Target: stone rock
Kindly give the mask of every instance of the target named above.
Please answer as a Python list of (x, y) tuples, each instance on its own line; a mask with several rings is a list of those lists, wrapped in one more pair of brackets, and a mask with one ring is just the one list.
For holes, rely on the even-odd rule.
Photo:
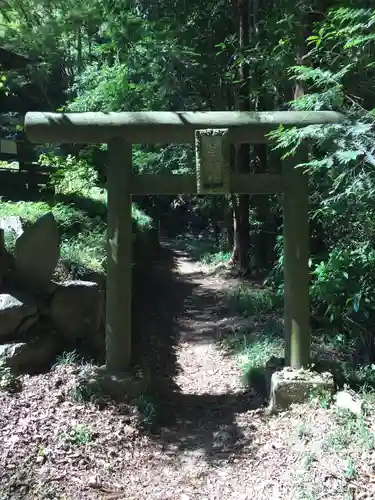
[(27, 304), (9, 294), (0, 294), (0, 339), (4, 341), (10, 339), (14, 340), (18, 336), (23, 333), (36, 322), (38, 318), (37, 313), (37, 307), (33, 304)]
[(90, 271), (89, 270), (76, 277), (81, 281), (86, 281), (93, 282), (98, 284), (101, 290), (105, 290), (106, 286), (106, 279), (105, 275), (98, 273), (100, 272)]
[(5, 232), (13, 232), (18, 238), (23, 232), (23, 228), (22, 223), (20, 217), (16, 216), (7, 216), (9, 217), (4, 217), (0, 218), (0, 228), (4, 229)]
[(333, 393), (335, 386), (333, 377), (329, 372), (321, 373), (317, 373), (305, 370), (294, 370), (288, 367), (280, 371), (273, 373), (271, 380), (269, 412), (274, 412), (288, 408), (291, 404), (298, 403), (305, 403), (313, 393), (318, 394), (324, 392)]
[(59, 348), (56, 338), (52, 336), (48, 337), (38, 338), (28, 342), (23, 342), (1, 345), (0, 348), (0, 359), (4, 359), (7, 365), (11, 368), (13, 372), (18, 374), (23, 373), (33, 373), (50, 365), (58, 352)]
[(354, 414), (358, 416), (362, 414), (363, 405), (363, 401), (357, 396), (348, 391), (342, 390), (344, 391), (339, 391), (336, 395), (336, 406), (340, 409), (347, 410)]
[(15, 250), (15, 269), (17, 274), (20, 279), (30, 285), (34, 289), (44, 290), (48, 285), (52, 277), (58, 261), (60, 257), (60, 240), (58, 228), (52, 212), (48, 212), (37, 220), (32, 226), (27, 228), (16, 241)]
[(51, 300), (49, 315), (58, 330), (63, 336), (69, 340), (74, 340), (78, 338), (85, 338), (89, 335), (94, 335), (100, 328), (103, 315), (104, 293), (97, 283), (85, 281), (67, 281), (56, 288)]

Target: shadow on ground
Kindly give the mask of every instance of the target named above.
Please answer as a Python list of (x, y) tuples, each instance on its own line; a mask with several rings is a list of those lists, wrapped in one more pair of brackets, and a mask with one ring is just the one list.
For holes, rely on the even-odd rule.
[(215, 462), (239, 455), (251, 444), (255, 429), (250, 422), (245, 426), (239, 426), (236, 422), (238, 414), (246, 414), (249, 410), (259, 408), (264, 401), (255, 399), (249, 390), (241, 393), (217, 394), (186, 394), (181, 392), (174, 380), (180, 369), (177, 363), (177, 348), (179, 341), (197, 343), (215, 342), (214, 330), (222, 305), (214, 288), (202, 287), (195, 273), (185, 275), (179, 273), (177, 263), (191, 258), (190, 253), (174, 249), (167, 245), (163, 245), (158, 259), (147, 267), (143, 266), (134, 270), (135, 293), (134, 310), (134, 341), (136, 350), (149, 353), (148, 363), (155, 381), (153, 393), (150, 397), (154, 408), (154, 415), (146, 430), (152, 439), (160, 445), (166, 454), (190, 454), (204, 457), (208, 461)]
[[(138, 303), (139, 328), (146, 324), (154, 339), (150, 353), (150, 362), (153, 366), (154, 373), (163, 373), (168, 381), (167, 390), (160, 392), (154, 401), (155, 417), (149, 428), (150, 437), (160, 445), (166, 454), (183, 456), (187, 454), (203, 457), (210, 462), (227, 461), (253, 449), (253, 439), (256, 431), (253, 418), (258, 408), (261, 419), (268, 389), (264, 384), (270, 370), (279, 369), (283, 359), (277, 358), (272, 350), (273, 341), (278, 341), (276, 347), (282, 342), (283, 330), (280, 318), (282, 310), (254, 311), (254, 327), (247, 327), (244, 340), (250, 356), (254, 345), (261, 359), (256, 371), (260, 389), (252, 379), (252, 386), (261, 393), (255, 399), (252, 391), (232, 394), (184, 394), (172, 382), (178, 371), (176, 350), (180, 339), (186, 343), (215, 343), (215, 326), (220, 315), (223, 302), (219, 299), (221, 290), (213, 286), (202, 286), (200, 273), (179, 274), (176, 261), (196, 261), (197, 257), (188, 251), (165, 246), (162, 251), (162, 258), (149, 269), (142, 268), (143, 277), (139, 282), (138, 296), (142, 299)], [(331, 353), (326, 345), (320, 346), (317, 354), (323, 370), (327, 368), (323, 361)], [(336, 377), (338, 382), (342, 374), (338, 373)], [(330, 364), (328, 369), (335, 372)], [(265, 324), (270, 321), (271, 328)]]
[(251, 393), (213, 395), (209, 394), (186, 394), (175, 392), (167, 398), (158, 402), (159, 407), (157, 425), (151, 435), (155, 441), (161, 443), (164, 451), (168, 454), (185, 454), (189, 453), (200, 456), (210, 462), (218, 462), (236, 457), (249, 450), (252, 443), (256, 428), (250, 421), (244, 426), (238, 426), (237, 421), (238, 414), (245, 414), (252, 410), (260, 408), (259, 402), (254, 399)]
[(185, 298), (191, 295), (197, 285), (183, 280), (179, 277), (176, 266), (176, 256), (170, 248), (162, 246), (157, 257), (154, 261), (142, 262), (133, 267), (133, 357), (135, 361), (148, 369), (152, 377), (154, 391), (163, 393), (177, 389), (174, 379), (179, 371), (176, 352), (179, 341), (179, 317), (185, 309)]

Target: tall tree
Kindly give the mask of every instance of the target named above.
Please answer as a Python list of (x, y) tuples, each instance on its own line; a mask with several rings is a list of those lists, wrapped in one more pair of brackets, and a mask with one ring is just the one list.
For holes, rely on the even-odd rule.
[[(250, 111), (250, 90), (249, 65), (244, 55), (245, 51), (248, 46), (249, 42), (250, 27), (249, 22), (249, 0), (237, 0), (237, 8), (236, 15), (238, 35), (238, 51), (241, 61), (238, 67), (238, 89), (236, 89), (238, 102), (238, 110), (243, 111)], [(249, 194), (243, 194), (238, 196), (232, 195), (232, 201), (234, 220), (234, 245), (230, 264), (239, 263), (241, 274), (247, 274), (249, 267)], [(240, 173), (248, 173), (250, 170), (250, 149), (249, 144), (241, 144), (235, 148), (235, 170)]]

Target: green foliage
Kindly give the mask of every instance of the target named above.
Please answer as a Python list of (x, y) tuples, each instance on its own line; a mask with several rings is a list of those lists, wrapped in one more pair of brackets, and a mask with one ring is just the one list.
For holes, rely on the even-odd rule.
[[(26, 202), (22, 201), (16, 202), (10, 202), (2, 201), (0, 207), (0, 213), (2, 217), (13, 216), (18, 216), (27, 223), (32, 223), (36, 221), (39, 217), (49, 210), (49, 205), (45, 202)], [(54, 214), (56, 218), (56, 213), (60, 213), (60, 206), (57, 206)]]
[(53, 169), (50, 182), (56, 194), (79, 194), (83, 196), (90, 195), (95, 188), (98, 179), (98, 175), (94, 168), (84, 158), (76, 158), (70, 155), (66, 157), (58, 156), (50, 154), (42, 154), (39, 158), (39, 162), (42, 166), (49, 167)]
[(329, 317), (331, 322), (339, 320), (344, 316), (356, 315), (365, 319), (372, 314), (375, 303), (374, 287), (375, 271), (375, 251), (367, 245), (351, 248), (336, 248), (329, 253), (328, 260), (315, 265), (313, 272), (314, 280), (311, 287), (312, 297), (319, 300), (320, 305), (326, 304), (327, 308), (325, 312)]
[(13, 392), (19, 391), (21, 388), (21, 384), (19, 380), (12, 372), (11, 368), (9, 367), (4, 359), (0, 359), (0, 391), (4, 391)]
[(151, 427), (155, 421), (157, 417), (157, 406), (153, 398), (145, 394), (142, 394), (133, 401), (133, 403), (137, 409), (139, 413), (140, 419), (140, 424), (146, 427)]
[[(334, 8), (328, 11), (321, 22), (315, 26), (315, 33), (309, 37), (309, 61), (316, 64), (291, 65), (288, 72), (289, 78), (305, 82), (307, 91), (303, 96), (289, 103), (293, 109), (306, 110), (334, 109), (345, 113), (348, 118), (342, 124), (286, 129), (282, 127), (270, 135), (276, 142), (276, 148), (281, 150), (285, 156), (295, 154), (301, 142), (308, 140), (313, 145), (307, 162), (299, 167), (309, 172), (313, 194), (310, 201), (313, 224), (317, 228), (320, 241), (324, 242), (319, 253), (311, 257), (311, 294), (314, 310), (314, 318), (327, 326), (325, 317), (330, 321), (332, 329), (345, 331), (346, 342), (350, 341), (350, 335), (355, 336), (371, 360), (374, 354), (374, 340), (370, 332), (374, 321), (375, 297), (373, 293), (375, 272), (374, 219), (373, 197), (375, 193), (374, 172), (374, 124), (372, 89), (363, 85), (363, 81), (372, 81), (374, 74), (375, 47), (373, 30), (375, 10), (360, 8)], [(280, 275), (282, 268), (282, 250), (278, 247), (279, 260), (273, 274), (273, 280)]]
[[(105, 272), (107, 248), (106, 231), (106, 211), (107, 195), (105, 190), (96, 186), (97, 174), (93, 167), (84, 159), (70, 156), (66, 158), (52, 155), (41, 155), (41, 161), (45, 165), (56, 169), (52, 175), (51, 183), (56, 193), (54, 199), (42, 202), (3, 202), (0, 206), (0, 216), (18, 215), (24, 221), (26, 225), (34, 222), (46, 212), (52, 211), (61, 233), (61, 256), (65, 263), (78, 275), (88, 269), (101, 273)], [(134, 225), (133, 239), (138, 231), (149, 232), (153, 227), (153, 220), (133, 203), (132, 210)], [(7, 232), (6, 239), (7, 248), (12, 252), (15, 242), (15, 235)]]
[[(60, 202), (46, 203), (48, 202), (3, 202), (0, 206), (0, 216), (17, 215), (24, 221), (26, 225), (34, 222), (40, 217), (46, 213), (52, 211), (61, 233), (61, 255), (64, 260), (72, 265), (77, 265), (103, 273), (106, 255), (106, 246), (105, 227), (104, 223), (100, 217), (92, 217), (83, 210), (71, 204), (67, 204)], [(16, 239), (12, 235), (10, 242), (10, 250)]]
[(320, 407), (326, 409), (330, 406), (333, 400), (331, 391), (328, 390), (323, 388), (313, 388), (309, 393), (309, 400), (311, 403), (316, 404)]
[(57, 357), (56, 364), (57, 365), (67, 366), (74, 365), (78, 364), (80, 358), (77, 352), (76, 351), (73, 351), (69, 352), (64, 352), (62, 353)]
[(76, 424), (69, 429), (62, 431), (60, 435), (61, 440), (68, 444), (73, 445), (86, 445), (92, 442), (94, 438), (94, 434), (86, 425), (80, 424)]
[(101, 66), (95, 63), (86, 67), (84, 71), (78, 76), (72, 88), (72, 92), (76, 95), (75, 99), (67, 106), (67, 109), (72, 112), (99, 111), (122, 111), (129, 110), (129, 95), (132, 89), (127, 80), (127, 70), (125, 64), (115, 64), (112, 66), (105, 65)]
[(227, 252), (219, 251), (212, 253), (204, 254), (201, 259), (201, 262), (206, 265), (213, 265), (224, 264), (228, 262), (231, 256), (231, 253)]
[(132, 216), (137, 226), (140, 231), (147, 231), (153, 228), (154, 224), (152, 218), (149, 216), (135, 205), (133, 203), (132, 210)]
[(225, 297), (227, 302), (228, 309), (233, 313), (243, 316), (248, 316), (257, 315), (268, 312), (274, 307), (275, 296), (268, 290), (261, 289), (257, 290), (247, 285), (242, 285), (231, 289), (227, 292)]
[(15, 250), (15, 245), (17, 237), (17, 235), (14, 231), (10, 230), (6, 230), (4, 233), (4, 241), (5, 247), (9, 253), (14, 254)]

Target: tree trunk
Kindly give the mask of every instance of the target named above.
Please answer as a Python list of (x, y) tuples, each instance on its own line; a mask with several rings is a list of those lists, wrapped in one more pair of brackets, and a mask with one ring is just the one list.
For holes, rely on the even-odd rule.
[(77, 30), (77, 71), (79, 75), (82, 71), (83, 64), (82, 45), (82, 29), (81, 24), (79, 24)]
[(233, 227), (233, 237), (232, 254), (228, 264), (232, 266), (239, 262), (240, 235), (239, 232), (240, 223), (239, 222), (240, 217), (238, 205), (238, 200), (236, 195), (231, 195), (231, 201), (233, 217), (232, 223)]
[[(270, 236), (272, 232), (270, 229), (270, 200), (268, 195), (253, 195), (251, 201), (255, 209), (257, 223), (260, 223), (260, 229), (257, 233), (254, 243), (254, 253), (257, 270), (265, 270), (270, 263), (272, 250), (274, 246), (275, 242), (271, 240)], [(255, 108), (256, 111), (267, 111), (273, 108), (274, 104), (269, 98), (264, 87), (264, 61), (259, 61), (253, 64), (253, 80), (257, 97)], [(254, 46), (261, 41), (262, 34), (260, 22), (270, 7), (265, 0), (254, 0), (251, 4), (251, 11), (250, 15), (251, 23), (251, 31), (252, 45)], [(266, 144), (256, 144), (254, 147), (254, 173), (265, 173), (268, 169), (268, 149)]]
[[(249, 195), (243, 194), (238, 196), (238, 203), (232, 198), (234, 213), (234, 244), (232, 256), (230, 262), (233, 264), (239, 262), (241, 274), (247, 274), (249, 269)], [(237, 0), (237, 6), (239, 41), (239, 49), (242, 54), (249, 44), (249, 0)], [(250, 111), (249, 86), (249, 66), (247, 61), (243, 61), (239, 69), (239, 76), (240, 86), (238, 94), (238, 109), (241, 111)], [(236, 150), (236, 156), (235, 167), (238, 172), (247, 174), (250, 170), (250, 150), (248, 144), (241, 144)]]
[[(257, 221), (259, 221), (261, 225), (255, 241), (254, 250), (256, 263), (258, 270), (264, 270), (268, 267), (271, 256), (270, 248), (272, 249), (274, 245), (269, 236), (270, 235), (269, 226), (270, 201), (269, 196), (264, 194), (262, 195), (253, 195), (253, 201), (255, 208)], [(256, 157), (255, 166), (255, 173), (263, 173), (267, 171), (267, 147), (265, 144), (255, 145), (255, 153)]]
[(230, 251), (234, 248), (234, 219), (233, 210), (230, 197), (229, 196), (225, 196), (225, 201), (224, 199), (225, 204), (224, 209), (224, 220), (227, 239), (227, 246)]

